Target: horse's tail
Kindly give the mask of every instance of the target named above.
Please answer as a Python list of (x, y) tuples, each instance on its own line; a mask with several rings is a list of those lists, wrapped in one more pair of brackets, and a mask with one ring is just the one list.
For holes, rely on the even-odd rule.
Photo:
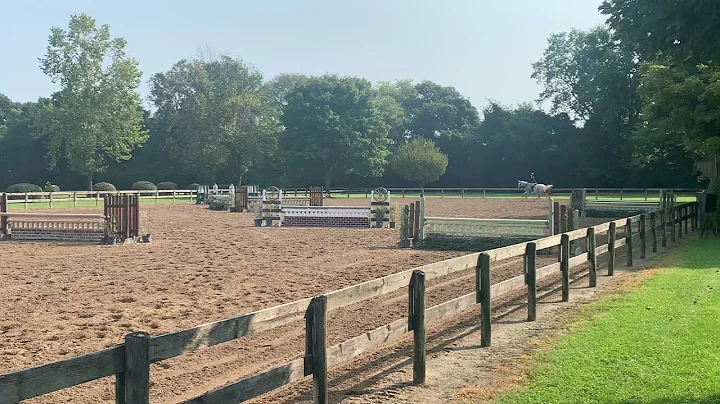
[(553, 185), (547, 185), (546, 188), (546, 192), (548, 195), (553, 193), (552, 192)]

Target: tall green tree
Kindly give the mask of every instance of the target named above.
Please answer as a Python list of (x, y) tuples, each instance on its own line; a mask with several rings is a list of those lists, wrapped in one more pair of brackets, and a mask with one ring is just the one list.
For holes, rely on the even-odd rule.
[(312, 78), (287, 95), (287, 103), (283, 110), (283, 123), (285, 130), (281, 138), (281, 146), (291, 167), (303, 167), (297, 169), (299, 176), (305, 181), (323, 178), (325, 186), (329, 190), (335, 175), (353, 173), (363, 176), (378, 176), (383, 174), (389, 153), (388, 148), (388, 126), (374, 101), (375, 91), (369, 81), (354, 77), (341, 77), (337, 75), (325, 75)]
[(168, 150), (187, 168), (197, 173), (198, 179), (208, 178), (216, 183), (218, 172), (229, 167), (234, 174), (232, 178), (240, 184), (243, 177), (276, 143), (279, 120), (277, 113), (265, 101), (263, 90), (263, 76), (259, 71), (246, 65), (242, 60), (223, 56), (215, 60), (180, 60), (170, 71), (153, 75), (151, 79), (151, 98), (157, 109), (157, 117), (168, 126)]
[(579, 141), (580, 129), (575, 126), (567, 114), (561, 113), (554, 116), (535, 108), (530, 104), (522, 104), (515, 107), (504, 106), (492, 101), (483, 110), (484, 117), (476, 137), (467, 145), (471, 158), (466, 171), (471, 172), (483, 186), (514, 186), (517, 179), (527, 179), (532, 171), (536, 174), (539, 181), (564, 186), (574, 186), (583, 185), (585, 164), (580, 164)]
[[(538, 102), (550, 101), (552, 113), (565, 112), (582, 127), (583, 146), (581, 150), (591, 171), (587, 180), (602, 185), (616, 183), (618, 178), (625, 178), (628, 171), (632, 170), (634, 163), (632, 156), (633, 132), (639, 121), (641, 103), (636, 91), (639, 84), (638, 62), (631, 49), (616, 38), (610, 30), (604, 27), (598, 27), (586, 32), (578, 30), (551, 35), (542, 58), (534, 64), (532, 77), (544, 86)], [(612, 165), (606, 165), (606, 161), (613, 161)]]
[(608, 24), (626, 44), (631, 45), (640, 53), (644, 60), (651, 61), (659, 54), (672, 57), (679, 61), (692, 64), (703, 63), (713, 60), (720, 60), (720, 29), (720, 8), (716, 0), (604, 0), (599, 9), (601, 13), (608, 16)]
[(422, 190), (428, 184), (438, 180), (446, 171), (448, 164), (448, 156), (437, 147), (432, 140), (423, 138), (416, 138), (405, 142), (400, 146), (391, 159), (391, 165), (393, 170), (408, 180), (417, 183)]
[(423, 81), (415, 85), (415, 94), (402, 93), (408, 96), (403, 104), (410, 118), (405, 133), (408, 138), (421, 137), (438, 141), (442, 144), (453, 138), (464, 138), (473, 133), (479, 125), (480, 120), (478, 111), (467, 98), (462, 96), (454, 87), (442, 86), (431, 81)]
[(655, 64), (648, 64), (643, 70), (642, 84), (638, 90), (644, 101), (643, 116), (646, 121), (646, 126), (656, 134), (655, 139), (670, 135), (683, 140), (686, 148), (698, 157), (720, 153), (720, 66), (716, 64), (699, 66), (693, 70), (678, 66)]
[(72, 170), (87, 176), (88, 188), (92, 189), (93, 177), (105, 170), (109, 161), (121, 161), (130, 159), (133, 150), (143, 144), (147, 138), (146, 130), (142, 126), (143, 115), (141, 105), (141, 98), (137, 91), (142, 77), (136, 61), (125, 53), (126, 42), (123, 38), (111, 37), (108, 24), (97, 27), (95, 19), (85, 14), (72, 14), (67, 31), (57, 27), (52, 27), (46, 54), (40, 61), (42, 71), (60, 84), (60, 89), (47, 112), (52, 118), (47, 121), (53, 124), (47, 128), (50, 168), (57, 166), (59, 159), (64, 158)]

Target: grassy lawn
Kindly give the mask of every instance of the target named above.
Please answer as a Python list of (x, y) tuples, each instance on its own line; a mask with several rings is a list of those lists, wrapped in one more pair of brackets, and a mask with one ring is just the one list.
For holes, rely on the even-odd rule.
[(522, 390), (505, 394), (497, 399), (497, 404), (520, 403), (654, 403), (720, 403), (720, 239), (693, 239), (665, 260), (659, 272), (646, 280), (633, 292), (592, 304), (585, 311), (576, 331), (556, 341), (554, 349), (538, 356), (536, 367)]

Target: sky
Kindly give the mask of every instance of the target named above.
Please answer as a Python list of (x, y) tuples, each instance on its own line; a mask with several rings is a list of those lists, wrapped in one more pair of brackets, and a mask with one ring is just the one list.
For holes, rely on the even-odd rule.
[(202, 49), (211, 49), (216, 53), (237, 57), (261, 70), (268, 80), (281, 73), (358, 75), (374, 82), (403, 79), (430, 80), (446, 86), (453, 86), (480, 110), (490, 99), (506, 105), (535, 101), (541, 88), (531, 76), (531, 64), (540, 59), (550, 34), (576, 28), (584, 30), (603, 23), (605, 19), (597, 10), (601, 0), (365, 0), (361, 1), (317, 0), (204, 0), (144, 0), (105, 1), (93, 0), (0, 0), (0, 91), (14, 101), (33, 101), (42, 96), (48, 96), (59, 87), (40, 71), (38, 59), (45, 54), (51, 26), (66, 28), (72, 13), (85, 13), (96, 19), (98, 25), (109, 24), (111, 35), (125, 38), (128, 43), (126, 52), (138, 61), (144, 76), (139, 91), (147, 108), (148, 81), (153, 73), (167, 71), (180, 59), (197, 57)]

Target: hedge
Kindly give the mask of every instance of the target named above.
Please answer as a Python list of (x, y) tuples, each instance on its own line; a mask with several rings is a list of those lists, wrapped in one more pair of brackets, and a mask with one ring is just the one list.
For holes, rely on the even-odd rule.
[(151, 190), (153, 191), (158, 189), (155, 184), (149, 181), (138, 181), (134, 183), (133, 183), (131, 188), (133, 189), (131, 190)]
[(157, 189), (160, 190), (176, 190), (178, 189), (178, 185), (176, 183), (172, 182), (161, 182), (157, 184)]

